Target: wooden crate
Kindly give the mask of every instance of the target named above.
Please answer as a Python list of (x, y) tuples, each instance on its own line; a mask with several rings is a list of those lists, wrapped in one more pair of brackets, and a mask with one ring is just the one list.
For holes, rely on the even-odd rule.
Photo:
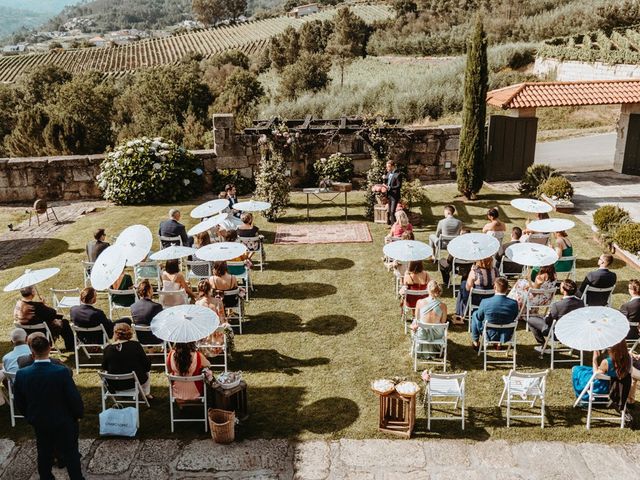
[(400, 395), (396, 392), (392, 392), (387, 395), (379, 395), (379, 430), (406, 438), (410, 438), (412, 434), (415, 424), (416, 412), (416, 401), (417, 395), (407, 397)]
[(243, 379), (238, 386), (228, 389), (223, 389), (221, 386), (211, 387), (210, 398), (212, 408), (215, 408), (228, 411), (234, 411), (237, 418), (242, 421), (248, 418), (247, 384)]
[(387, 224), (387, 217), (388, 207), (389, 206), (385, 205), (376, 204), (374, 207), (374, 222), (377, 223), (383, 224)]

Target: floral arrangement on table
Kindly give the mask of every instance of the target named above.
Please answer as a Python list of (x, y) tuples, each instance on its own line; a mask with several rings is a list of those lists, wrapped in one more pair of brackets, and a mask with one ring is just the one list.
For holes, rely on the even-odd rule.
[(101, 163), (101, 171), (97, 178), (98, 185), (104, 194), (104, 198), (121, 205), (134, 204), (147, 204), (173, 202), (189, 199), (200, 194), (203, 186), (203, 170), (201, 162), (187, 150), (171, 141), (159, 137), (153, 138), (144, 137), (124, 142), (107, 152), (105, 160)]
[(371, 387), (374, 392), (380, 395), (387, 395), (395, 391), (399, 394), (405, 396), (411, 396), (415, 395), (419, 392), (420, 388), (415, 382), (407, 381), (406, 377), (393, 377), (389, 379), (379, 379), (371, 382)]
[(274, 125), (270, 132), (261, 136), (258, 142), (261, 153), (261, 158), (256, 179), (255, 199), (271, 203), (271, 208), (262, 212), (263, 216), (269, 221), (273, 221), (285, 214), (289, 202), (290, 184), (288, 176), (287, 158), (296, 155), (299, 132), (291, 132), (284, 122)]
[(313, 169), (316, 176), (320, 181), (343, 182), (350, 183), (353, 177), (354, 171), (354, 166), (351, 158), (341, 153), (335, 153), (326, 158), (321, 158), (313, 164)]

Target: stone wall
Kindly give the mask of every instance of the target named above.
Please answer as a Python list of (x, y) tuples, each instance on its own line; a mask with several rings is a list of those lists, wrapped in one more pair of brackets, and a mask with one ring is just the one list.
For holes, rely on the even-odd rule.
[(640, 78), (640, 65), (628, 65), (622, 64), (614, 65), (610, 65), (599, 62), (590, 63), (575, 61), (562, 61), (552, 58), (536, 58), (533, 73), (537, 75), (545, 75), (552, 74), (557, 81), (573, 81), (606, 80), (637, 79)]
[[(100, 198), (102, 194), (95, 183), (104, 155), (0, 159), (0, 203), (31, 203), (38, 198), (53, 200), (74, 200)], [(444, 126), (440, 127), (419, 127), (398, 129), (390, 157), (406, 167), (410, 179), (417, 178), (423, 181), (443, 181), (455, 178), (455, 169), (457, 164), (460, 126)], [(259, 134), (249, 131), (235, 133), (233, 115), (214, 115), (215, 149), (192, 152), (203, 161), (206, 185), (211, 187), (215, 169), (237, 169), (248, 178), (256, 173), (260, 158), (258, 143)], [(363, 141), (352, 132), (338, 134), (334, 131), (313, 130), (301, 135), (297, 161), (289, 164), (292, 186), (299, 187), (309, 184), (312, 164), (319, 158), (338, 152), (348, 155), (353, 159), (356, 173), (362, 180), (370, 162), (370, 155)]]

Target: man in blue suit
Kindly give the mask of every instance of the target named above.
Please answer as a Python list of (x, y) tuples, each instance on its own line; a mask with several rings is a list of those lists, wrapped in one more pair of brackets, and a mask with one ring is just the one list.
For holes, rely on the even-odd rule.
[(72, 379), (69, 369), (64, 366), (53, 364), (49, 358), (50, 346), (46, 337), (36, 337), (30, 342), (35, 362), (31, 365), (17, 371), (15, 383), (15, 405), (33, 427), (36, 435), (38, 472), (42, 480), (54, 480), (52, 472), (54, 449), (65, 464), (70, 480), (84, 480), (81, 468), (78, 444), (78, 421), (83, 415), (83, 404), (81, 396)]
[[(518, 305), (516, 301), (507, 297), (508, 283), (505, 278), (499, 277), (494, 282), (494, 287), (495, 295), (482, 301), (479, 307), (474, 313), (472, 317), (471, 331), (473, 348), (477, 350), (479, 347), (479, 340), (485, 323), (498, 324), (506, 324), (513, 323), (516, 319), (518, 315)], [(510, 340), (512, 335), (512, 330), (497, 330), (490, 329), (488, 332), (489, 340), (494, 341), (499, 338), (502, 343)]]

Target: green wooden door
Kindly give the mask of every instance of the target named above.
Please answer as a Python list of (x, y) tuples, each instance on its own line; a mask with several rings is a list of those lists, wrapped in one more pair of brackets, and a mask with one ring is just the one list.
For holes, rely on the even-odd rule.
[(521, 179), (525, 171), (534, 161), (538, 118), (532, 117), (521, 118), (497, 115), (492, 115), (489, 120), (488, 147), (485, 168), (485, 177), (487, 181), (496, 181), (517, 180)]

